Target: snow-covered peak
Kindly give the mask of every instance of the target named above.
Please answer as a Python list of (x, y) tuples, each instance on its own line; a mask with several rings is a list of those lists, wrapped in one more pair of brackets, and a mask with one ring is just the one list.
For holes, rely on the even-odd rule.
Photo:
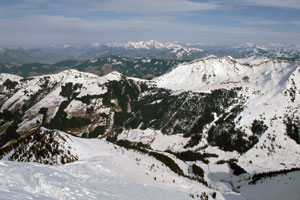
[(65, 44), (64, 43), (63, 48), (70, 48), (70, 45), (69, 44)]
[(95, 42), (96, 43), (92, 43), (88, 46), (98, 48), (102, 46), (101, 43)]
[(221, 88), (239, 87), (245, 85), (255, 85), (264, 88), (273, 84), (281, 84), (282, 87), (286, 81), (286, 76), (289, 76), (299, 65), (299, 63), (292, 63), (285, 61), (275, 60), (264, 58), (255, 59), (254, 57), (247, 59), (234, 59), (229, 56), (221, 58), (211, 56), (206, 58), (198, 60), (188, 63), (184, 63), (179, 65), (168, 73), (161, 76), (155, 79), (156, 82), (159, 87), (163, 87), (175, 90), (183, 90), (204, 91)]
[(281, 43), (270, 43), (269, 42), (268, 47), (277, 48), (283, 48), (287, 45), (285, 45)]
[(154, 40), (150, 40), (148, 41), (130, 42), (116, 43), (112, 43), (106, 44), (110, 47), (123, 47), (127, 49), (163, 49), (167, 49), (182, 48), (182, 44), (181, 46), (178, 42), (161, 42)]
[(219, 58), (213, 57), (208, 58), (199, 60), (179, 65), (170, 72), (160, 77), (155, 80), (159, 87), (166, 87), (171, 89), (180, 90), (191, 90), (200, 89), (201, 87), (217, 83), (221, 83), (227, 81), (234, 79), (232, 78), (240, 77), (245, 74), (251, 69), (247, 66), (240, 64), (230, 57)]
[(197, 48), (192, 48), (186, 45), (179, 44), (178, 42), (161, 42), (154, 40), (151, 40), (147, 41), (134, 42), (116, 43), (110, 43), (106, 45), (109, 47), (116, 47), (128, 49), (140, 50), (144, 49), (148, 50), (152, 49), (159, 50), (168, 49), (166, 50), (171, 50), (171, 53), (175, 54), (177, 59), (181, 59), (185, 56), (190, 56), (194, 53), (201, 52), (204, 50)]
[(264, 50), (268, 50), (268, 49), (267, 45), (260, 45), (255, 43), (248, 42), (238, 45), (234, 46), (234, 48), (240, 48), (251, 49), (255, 49), (255, 48)]
[(72, 75), (78, 74), (82, 73), (77, 70), (73, 69), (68, 69), (66, 70), (65, 70), (57, 74), (70, 75)]
[(274, 43), (260, 44), (248, 42), (245, 43), (236, 45), (233, 46), (233, 48), (241, 49), (254, 50), (254, 49), (266, 51), (274, 51), (286, 49), (291, 49), (298, 50), (300, 49), (296, 47), (300, 45), (294, 44), (293, 45), (278, 43)]
[(257, 56), (253, 55), (253, 56), (242, 58), (236, 59), (238, 62), (246, 65), (258, 65), (262, 63), (270, 61), (270, 59), (266, 57)]
[(117, 81), (120, 80), (121, 80), (121, 79), (124, 75), (116, 71), (112, 71), (114, 72), (111, 72), (108, 74), (102, 77), (110, 81), (117, 80)]
[(0, 84), (1, 84), (7, 80), (8, 79), (11, 81), (18, 81), (22, 79), (22, 77), (16, 75), (4, 73), (0, 73)]
[[(73, 69), (68, 69), (57, 74), (51, 75), (50, 76), (51, 78), (55, 80), (60, 80), (63, 82), (85, 83), (94, 82), (103, 82), (116, 80), (120, 80), (123, 75), (121, 73), (114, 71), (104, 76), (100, 77), (97, 75), (91, 73), (85, 72), (81, 72), (77, 70)], [(43, 77), (47, 77), (50, 75), (46, 75), (44, 76), (40, 76)]]
[(78, 71), (74, 69), (67, 69), (67, 70), (60, 72), (56, 74), (50, 75), (41, 76), (37, 77), (32, 77), (35, 78), (39, 79), (42, 77), (50, 77), (50, 79), (56, 82), (65, 83), (65, 82), (84, 83), (89, 81), (87, 80), (94, 80), (100, 78), (96, 75), (91, 73), (83, 72)]
[(172, 50), (172, 54), (173, 53), (175, 54), (177, 59), (182, 59), (186, 56), (189, 57), (187, 56), (192, 56), (193, 54), (194, 53), (203, 52), (204, 50), (197, 48), (186, 48), (180, 47), (182, 48), (175, 48)]
[(60, 44), (58, 45), (51, 45), (52, 48), (59, 49), (68, 49), (73, 47), (69, 44)]

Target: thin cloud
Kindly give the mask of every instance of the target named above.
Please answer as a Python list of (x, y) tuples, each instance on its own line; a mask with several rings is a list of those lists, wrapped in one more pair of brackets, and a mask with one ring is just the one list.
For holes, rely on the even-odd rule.
[(262, 25), (266, 26), (267, 25), (288, 25), (286, 24), (293, 25), (300, 25), (300, 20), (296, 21), (283, 21), (273, 20), (261, 18), (253, 18), (235, 17), (229, 17), (230, 20), (240, 22), (240, 23), (253, 26), (258, 25)]
[(250, 25), (271, 25), (286, 24), (287, 22), (272, 20), (260, 18), (251, 18), (235, 17), (231, 17), (228, 19), (232, 19), (231, 20), (239, 22), (243, 24)]
[(176, 21), (176, 19), (169, 17), (162, 18), (160, 17), (146, 17), (138, 19), (124, 20), (118, 19), (114, 20), (108, 19), (100, 19), (91, 21), (73, 17), (42, 15), (37, 16), (32, 16), (20, 19), (0, 19), (0, 43), (10, 42), (16, 44), (62, 43), (83, 44), (94, 42), (126, 41), (131, 40), (147, 40), (152, 39), (168, 41), (197, 42), (202, 42), (214, 44), (226, 44), (250, 41), (257, 42), (270, 42), (274, 41), (283, 42), (293, 42), (300, 37), (300, 33), (270, 31), (257, 28), (244, 28), (220, 26), (199, 26)]
[(300, 9), (300, 1), (298, 0), (240, 0), (240, 2), (245, 4), (246, 5), (259, 6), (272, 7), (289, 8), (296, 9)]
[(296, 21), (292, 21), (289, 23), (296, 25), (300, 25), (300, 20)]
[[(71, 43), (81, 44), (93, 42), (107, 42), (137, 40), (147, 40), (152, 39), (168, 41), (197, 42), (216, 44), (251, 41), (255, 42), (263, 40), (267, 42), (281, 41), (299, 41), (300, 37), (298, 32), (299, 19), (292, 17), (287, 18), (282, 21), (271, 20), (261, 16), (255, 17), (255, 7), (250, 6), (281, 6), (279, 1), (273, 0), (269, 1), (231, 0), (226, 1), (226, 5), (222, 0), (203, 0), (199, 1), (195, 0), (86, 0), (29, 0), (25, 1), (17, 0), (15, 1), (0, 1), (0, 43), (8, 43), (20, 44), (25, 43), (29, 44), (48, 43)], [(286, 30), (284, 34), (276, 25), (285, 23), (286, 20), (292, 28)], [(239, 8), (242, 7), (247, 11), (251, 11), (250, 15), (244, 15), (231, 8)], [(297, 5), (296, 1), (288, 0), (287, 4), (284, 8)], [(235, 13), (237, 17), (230, 17)], [(271, 31), (265, 31), (267, 27)], [(233, 23), (237, 21), (242, 24)], [(284, 9), (283, 14), (287, 11)]]
[(222, 5), (224, 6), (241, 7), (239, 6), (246, 7), (250, 6), (269, 7), (283, 8), (296, 9), (300, 9), (300, 1), (298, 0), (225, 0), (227, 1), (219, 0), (194, 0), (192, 1), (201, 2), (205, 2), (212, 3), (216, 4), (220, 6)]
[(28, 0), (26, 1), (8, 1), (4, 1), (0, 2), (0, 14), (7, 14), (20, 13), (29, 14), (35, 12), (46, 12), (50, 10), (57, 12), (63, 12), (76, 14), (80, 13), (103, 12), (123, 12), (145, 14), (161, 13), (167, 15), (168, 13), (187, 12), (209, 10), (218, 10), (235, 8), (253, 6), (272, 7), (285, 8), (300, 9), (300, 0), (284, 0), (286, 1), (278, 0), (230, 0), (226, 1), (216, 0), (153, 0), (82, 0)]
[(152, 1), (146, 0), (126, 0), (128, 1), (120, 0), (112, 0), (108, 1), (91, 1), (90, 7), (94, 6), (95, 10), (113, 11), (117, 11), (140, 12), (146, 12), (150, 13), (155, 12), (185, 12), (194, 11), (209, 10), (213, 10), (219, 8), (219, 6), (215, 4), (211, 3), (200, 3), (194, 2), (187, 0), (150, 0)]
[[(85, 0), (66, 0), (62, 1), (54, 0), (31, 0), (26, 2), (22, 1), (18, 3), (14, 4), (8, 4), (0, 5), (2, 8), (0, 12), (5, 13), (12, 13), (17, 11), (24, 12), (40, 10), (46, 11), (50, 8), (57, 11), (61, 11), (63, 10), (70, 13), (85, 13), (105, 11), (110, 12), (119, 12), (142, 13), (148, 14), (155, 13), (166, 13), (186, 12), (206, 10), (210, 10), (221, 9), (221, 7), (214, 3), (201, 3), (195, 2), (188, 0), (147, 0)], [(21, 8), (27, 8), (24, 10)]]

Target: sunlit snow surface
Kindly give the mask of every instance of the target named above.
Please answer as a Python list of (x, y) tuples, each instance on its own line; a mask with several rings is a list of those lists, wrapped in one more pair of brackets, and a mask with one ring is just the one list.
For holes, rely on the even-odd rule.
[[(188, 188), (186, 191), (182, 190), (174, 189), (170, 186), (161, 184), (156, 182), (151, 174), (147, 175), (145, 171), (138, 167), (135, 160), (131, 158), (137, 153), (132, 152), (128, 154), (121, 149), (105, 142), (98, 140), (91, 140), (94, 145), (102, 145), (92, 149), (99, 151), (91, 153), (92, 148), (89, 147), (84, 143), (79, 144), (77, 139), (77, 150), (80, 156), (85, 158), (74, 163), (70, 164), (56, 166), (44, 165), (33, 163), (26, 163), (6, 161), (4, 160), (0, 161), (0, 199), (71, 199), (101, 199), (105, 200), (118, 199), (126, 199), (130, 200), (139, 199), (151, 199), (155, 200), (160, 199), (189, 199)], [(89, 158), (88, 154), (94, 156)]]
[(61, 166), (48, 166), (31, 163), (3, 162), (0, 163), (0, 174), (1, 178), (0, 185), (0, 199), (72, 199), (104, 199), (108, 200), (113, 199), (126, 199), (130, 200), (137, 199), (188, 199), (188, 194), (178, 192), (149, 186), (133, 181), (126, 176), (122, 176), (122, 168), (127, 166), (114, 166), (117, 168), (113, 170), (109, 169), (107, 165), (113, 164), (108, 156), (85, 162), (79, 162), (74, 164)]
[[(34, 163), (26, 163), (6, 161), (0, 161), (0, 200), (35, 199), (41, 200), (56, 199), (83, 199), (116, 200), (177, 200), (191, 199), (187, 191), (177, 190), (169, 186), (164, 186), (160, 183), (156, 183), (151, 177), (147, 177), (138, 169), (129, 164), (119, 162), (117, 157), (110, 155), (104, 155), (71, 164), (56, 166), (43, 165)], [(224, 198), (230, 200), (281, 200), (285, 197), (290, 200), (298, 200), (300, 196), (299, 188), (300, 186), (300, 172), (294, 172), (286, 175), (279, 176), (274, 178), (266, 178), (263, 182), (259, 181), (256, 185), (243, 185), (240, 190), (241, 194), (234, 194), (231, 192), (222, 191)], [(220, 188), (226, 189), (226, 183)]]
[[(59, 133), (68, 140), (68, 145), (72, 146), (71, 152), (79, 157), (79, 160), (71, 164), (59, 165), (44, 165), (33, 163), (12, 162), (5, 159), (0, 161), (0, 199), (74, 199), (121, 200), (148, 199), (159, 200), (170, 199), (179, 200), (190, 199), (190, 194), (200, 194), (203, 192), (212, 193), (212, 190), (196, 182), (183, 177), (180, 177), (163, 164), (152, 157), (130, 150), (119, 147), (105, 141), (97, 139), (87, 139), (79, 138), (60, 132)], [(220, 199), (225, 199), (219, 194)]]

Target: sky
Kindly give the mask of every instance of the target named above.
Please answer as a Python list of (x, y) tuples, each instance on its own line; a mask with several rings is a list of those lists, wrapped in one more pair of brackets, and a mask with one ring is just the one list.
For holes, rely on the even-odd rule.
[(181, 43), (200, 43), (212, 45), (224, 45), (251, 42), (260, 44), (273, 43), (300, 44), (300, 0), (172, 0), (0, 0), (0, 45), (13, 46), (26, 46), (60, 44), (82, 45), (93, 43), (123, 42), (147, 40), (170, 41), (177, 41)]

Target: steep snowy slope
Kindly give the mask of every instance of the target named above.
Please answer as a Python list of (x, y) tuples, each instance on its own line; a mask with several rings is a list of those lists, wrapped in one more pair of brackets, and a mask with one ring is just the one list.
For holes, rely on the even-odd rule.
[[(238, 161), (237, 163), (251, 175), (261, 172), (276, 170), (287, 168), (300, 167), (300, 139), (300, 66), (299, 62), (290, 62), (278, 60), (272, 60), (264, 58), (253, 58), (235, 60), (229, 57), (221, 58), (211, 57), (209, 58), (178, 66), (169, 73), (160, 77), (155, 80), (160, 87), (183, 91), (190, 90), (197, 92), (211, 92), (216, 89), (223, 88), (227, 89), (234, 88), (240, 88), (239, 93), (244, 99), (243, 105), (241, 111), (237, 114), (233, 114), (231, 119), (237, 128), (248, 135), (259, 135), (258, 142), (249, 150), (245, 153), (237, 157)], [(256, 185), (247, 186), (240, 192), (243, 197), (247, 199), (282, 199), (287, 193), (291, 193), (291, 199), (298, 199), (300, 195), (295, 191), (294, 182), (299, 182), (299, 173), (295, 173), (294, 179), (283, 177), (278, 177), (274, 180)], [(237, 191), (229, 185), (242, 181), (233, 177), (229, 178), (227, 171), (226, 176), (214, 175), (214, 177), (220, 177), (212, 184), (217, 186), (220, 191)], [(212, 124), (208, 131), (208, 140), (210, 133), (217, 134), (216, 129), (224, 127)], [(215, 174), (220, 174), (222, 170), (217, 166), (211, 165), (208, 174), (212, 169), (216, 168)], [(227, 189), (223, 190), (224, 186), (224, 179), (225, 183)], [(247, 177), (241, 179), (246, 182)], [(274, 188), (281, 187), (280, 191)], [(271, 190), (269, 193), (267, 189)]]
[[(258, 143), (250, 150), (240, 158), (240, 162), (254, 162), (260, 166), (269, 169), (276, 169), (286, 167), (298, 166), (300, 149), (299, 144), (300, 115), (299, 111), (300, 105), (300, 64), (277, 60), (272, 60), (264, 58), (256, 59), (245, 59), (235, 60), (229, 57), (220, 58), (214, 57), (209, 58), (191, 62), (191, 63), (180, 65), (168, 73), (156, 79), (157, 85), (160, 87), (183, 91), (190, 90), (197, 92), (210, 92), (216, 89), (225, 88), (223, 89), (239, 88), (239, 94), (244, 100), (241, 112), (237, 113), (232, 119), (238, 129), (250, 136), (258, 132), (260, 139)], [(274, 163), (274, 159), (279, 161)], [(211, 127), (209, 131), (213, 131)]]
[[(120, 80), (121, 74), (114, 72), (107, 75), (99, 79), (99, 77), (95, 75), (87, 73), (83, 73), (73, 70), (68, 70), (55, 75), (44, 76), (25, 79), (18, 81), (11, 81), (15, 85), (14, 89), (3, 84), (3, 98), (4, 100), (0, 110), (5, 121), (3, 123), (5, 127), (12, 127), (18, 124), (17, 132), (24, 136), (29, 135), (35, 131), (42, 124), (51, 124), (51, 120), (58, 121), (58, 127), (61, 122), (56, 118), (64, 117), (69, 125), (73, 130), (73, 131), (76, 136), (76, 127), (91, 121), (85, 116), (83, 118), (79, 111), (85, 111), (90, 108), (77, 100), (87, 96), (95, 96), (103, 94), (107, 92), (104, 84), (110, 81)], [(101, 110), (101, 103), (100, 105), (99, 112), (90, 112), (89, 117), (94, 119), (93, 121), (97, 120), (102, 121), (99, 117), (99, 113)], [(63, 107), (69, 111), (67, 115), (64, 111), (59, 109)], [(6, 143), (6, 139), (2, 139), (1, 144)], [(76, 117), (72, 117), (77, 113)], [(12, 137), (11, 133), (8, 137)], [(76, 96), (78, 99), (74, 100)], [(58, 128), (55, 126), (51, 128)]]

